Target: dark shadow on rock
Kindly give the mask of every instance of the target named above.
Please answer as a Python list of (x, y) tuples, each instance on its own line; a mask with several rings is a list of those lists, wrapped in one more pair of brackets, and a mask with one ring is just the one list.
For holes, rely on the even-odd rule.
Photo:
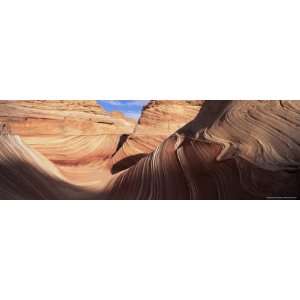
[(115, 151), (112, 155), (112, 158), (118, 151), (127, 140), (129, 136), (129, 134), (124, 134), (120, 136), (118, 144)]
[(88, 199), (101, 199), (101, 194), (98, 192), (97, 194), (93, 193), (88, 190), (78, 186), (73, 185), (58, 178), (51, 176), (43, 171), (23, 161), (13, 159), (11, 160), (7, 160), (7, 163), (0, 162), (0, 199), (5, 200), (14, 199), (25, 200), (29, 199), (36, 200), (56, 200), (65, 199), (69, 200), (74, 199), (74, 200), (81, 199), (85, 200)]
[(201, 109), (195, 118), (191, 121), (178, 130), (177, 133), (181, 134), (185, 134), (187, 136), (191, 135), (192, 136), (194, 135), (202, 129), (209, 128), (215, 121), (218, 117), (222, 116), (226, 109), (232, 102), (232, 100), (211, 100), (209, 101), (205, 101)]
[(119, 172), (129, 168), (130, 167), (134, 165), (141, 159), (146, 156), (148, 155), (144, 153), (140, 154), (138, 154), (127, 157), (119, 161), (112, 166), (112, 171), (111, 169), (112, 174), (115, 174)]

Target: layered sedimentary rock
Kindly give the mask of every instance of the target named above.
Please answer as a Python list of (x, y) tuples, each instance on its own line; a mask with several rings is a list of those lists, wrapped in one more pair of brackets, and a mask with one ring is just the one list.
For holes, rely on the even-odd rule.
[(300, 191), (300, 101), (206, 101), (198, 114), (194, 119), (164, 141), (154, 152), (138, 161), (135, 165), (126, 170), (121, 172), (110, 181), (106, 188), (106, 197), (110, 198), (135, 199), (262, 199), (275, 197), (299, 197)]
[[(21, 104), (19, 109), (16, 104), (2, 101), (0, 105), (0, 198), (27, 199), (209, 199), (263, 199), (275, 197), (300, 197), (300, 101), (228, 101), (182, 102), (181, 108), (178, 101), (172, 103), (156, 102), (151, 101), (144, 109), (143, 114), (133, 133), (126, 124), (131, 122), (118, 113), (110, 114), (99, 108), (87, 108), (86, 103), (68, 104), (68, 110), (75, 114), (73, 118), (74, 125), (67, 126), (63, 115), (70, 117), (59, 100), (50, 110), (49, 104)], [(122, 159), (113, 164), (123, 152), (124, 158), (132, 158), (131, 165), (122, 164), (112, 175), (111, 169), (117, 165)], [(94, 125), (100, 130), (99, 126), (91, 123), (103, 124), (110, 127), (110, 132), (93, 134)], [(103, 116), (107, 123), (89, 120), (95, 109), (99, 118)], [(32, 119), (26, 130), (20, 125), (27, 122), (26, 118)], [(50, 134), (46, 135), (49, 120), (53, 121)], [(74, 134), (56, 134), (60, 128)], [(52, 117), (56, 109), (61, 117)], [(19, 110), (14, 116), (12, 107)], [(52, 111), (47, 119), (45, 111)], [(189, 121), (182, 120), (189, 115)], [(40, 109), (44, 105), (49, 108)], [(88, 129), (89, 134), (83, 134)], [(4, 112), (6, 106), (9, 110)]]
[(12, 134), (24, 136), (53, 135), (89, 135), (112, 134), (120, 134), (131, 133), (135, 124), (133, 120), (125, 117), (119, 114), (117, 116), (107, 112), (93, 100), (79, 101), (72, 101), (58, 100), (56, 101), (36, 100), (30, 101), (0, 101), (0, 122), (5, 122), (10, 128)]
[(102, 134), (94, 136), (90, 135), (66, 136), (49, 136), (23, 137), (24, 142), (32, 148), (37, 150), (51, 161), (62, 173), (65, 177), (73, 183), (83, 186), (84, 185), (94, 186), (97, 189), (104, 185), (106, 180), (111, 174), (111, 166), (110, 159), (112, 155), (116, 150), (120, 137), (119, 135)]
[(11, 135), (7, 130), (3, 130), (3, 123), (0, 133), (0, 199), (83, 199), (93, 197), (90, 191), (75, 186), (68, 182), (58, 169), (45, 157), (38, 152), (26, 145), (19, 136)]
[(135, 125), (134, 121), (125, 117), (120, 113), (108, 113), (94, 101), (89, 100), (85, 101), (41, 101), (0, 101), (0, 123), (7, 128), (12, 136), (20, 136), (25, 144), (31, 148), (36, 150), (50, 160), (67, 180), (77, 185), (92, 187), (99, 189), (105, 182), (111, 174), (110, 158), (116, 150), (121, 135), (131, 133)]
[(200, 100), (189, 101), (185, 100), (178, 101), (172, 100), (153, 100), (144, 106), (140, 117), (133, 133), (128, 136), (124, 136), (124, 142), (113, 157), (113, 171), (116, 172), (125, 169), (134, 164), (140, 159), (155, 149), (161, 142), (196, 116), (200, 110), (204, 102)]

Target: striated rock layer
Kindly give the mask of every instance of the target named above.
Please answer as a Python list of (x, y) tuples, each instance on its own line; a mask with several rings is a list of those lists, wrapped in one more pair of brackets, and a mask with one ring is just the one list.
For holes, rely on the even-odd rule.
[(299, 197), (300, 191), (300, 101), (206, 101), (198, 114), (194, 119), (168, 138), (151, 154), (143, 158), (133, 166), (112, 178), (106, 188), (106, 197), (114, 199), (258, 199), (292, 197)]
[(105, 182), (111, 174), (110, 169), (111, 169), (110, 158), (116, 150), (121, 135), (131, 133), (136, 123), (132, 120), (124, 117), (123, 113), (108, 113), (94, 101), (90, 100), (84, 101), (49, 101), (39, 100), (37, 101), (0, 101), (0, 123), (4, 124), (9, 130), (11, 135), (20, 136), (25, 144), (36, 150), (51, 161), (68, 181), (81, 186), (93, 187), (98, 190)]
[(93, 100), (78, 101), (62, 100), (52, 101), (43, 100), (21, 101), (2, 101), (0, 103), (0, 122), (5, 122), (10, 128), (12, 134), (24, 136), (51, 135), (88, 135), (111, 134), (118, 134), (131, 133), (134, 127), (135, 123), (132, 119), (126, 118), (121, 114), (114, 115), (107, 112)]
[(92, 198), (94, 194), (89, 191), (70, 184), (56, 167), (45, 157), (38, 152), (26, 145), (19, 136), (12, 135), (7, 132), (2, 130), (0, 133), (0, 199), (81, 199)]
[(125, 141), (113, 157), (113, 171), (117, 172), (121, 170), (125, 169), (134, 164), (140, 159), (150, 153), (165, 139), (177, 130), (193, 119), (198, 113), (203, 105), (204, 101), (198, 100), (191, 101), (185, 100), (178, 101), (172, 100), (153, 100), (143, 107), (142, 113), (135, 128), (133, 133), (128, 136), (124, 137)]
[[(0, 199), (7, 199), (188, 199), (255, 199), (300, 197), (300, 101), (231, 101), (179, 102), (151, 101), (144, 109), (139, 122), (133, 132), (133, 125), (123, 125), (131, 122), (118, 113), (110, 114), (99, 108), (93, 107), (93, 102), (85, 101), (72, 104), (59, 101), (50, 104), (45, 102), (17, 103), (0, 102)], [(110, 127), (109, 131), (100, 131), (100, 124)], [(93, 110), (98, 121), (89, 120)], [(69, 119), (74, 112), (73, 122), (66, 123), (65, 116)], [(53, 127), (48, 133), (49, 120), (53, 121)], [(95, 125), (99, 130), (98, 134), (92, 134)], [(103, 115), (107, 123), (99, 123)], [(131, 161), (124, 163), (124, 159), (131, 159)], [(25, 122), (32, 118), (30, 125)], [(57, 134), (62, 127), (63, 133)], [(15, 116), (12, 107), (16, 110)]]

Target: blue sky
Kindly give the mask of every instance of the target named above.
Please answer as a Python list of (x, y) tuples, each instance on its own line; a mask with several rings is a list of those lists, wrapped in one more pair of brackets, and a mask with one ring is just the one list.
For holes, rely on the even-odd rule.
[(145, 105), (150, 101), (142, 100), (97, 100), (98, 103), (106, 110), (110, 112), (113, 111), (119, 111), (124, 113), (124, 115), (131, 118), (138, 119), (141, 113), (141, 111), (144, 105)]

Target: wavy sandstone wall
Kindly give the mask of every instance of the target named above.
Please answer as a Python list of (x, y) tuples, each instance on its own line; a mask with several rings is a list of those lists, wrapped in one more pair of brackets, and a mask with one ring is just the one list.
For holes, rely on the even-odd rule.
[(69, 182), (57, 168), (57, 167), (45, 157), (24, 143), (20, 137), (15, 135), (10, 135), (9, 133), (1, 131), (0, 134), (0, 199), (84, 199), (91, 198), (93, 194), (89, 190), (74, 185)]
[(173, 100), (153, 100), (144, 106), (140, 117), (133, 133), (128, 136), (125, 141), (113, 157), (113, 171), (117, 172), (126, 168), (134, 164), (142, 157), (150, 153), (165, 139), (188, 122), (193, 120), (200, 110), (204, 102), (201, 100), (190, 101), (184, 100), (179, 101)]
[(56, 101), (35, 100), (31, 101), (0, 101), (0, 123), (9, 131), (11, 135), (20, 136), (23, 142), (28, 146), (37, 151), (51, 161), (65, 177), (68, 180), (76, 184), (92, 186), (96, 188), (105, 183), (100, 177), (107, 178), (110, 174), (110, 158), (116, 150), (121, 135), (131, 133), (135, 125), (135, 121), (124, 117), (122, 113), (109, 113), (106, 111), (93, 100), (79, 101), (66, 101), (62, 100)]
[(133, 130), (135, 123), (133, 120), (126, 118), (121, 114), (115, 114), (107, 112), (93, 100), (80, 101), (56, 100), (58, 101), (36, 100), (30, 101), (0, 101), (0, 122), (4, 122), (8, 124), (12, 133), (17, 135), (26, 136), (51, 135), (88, 135), (111, 134), (122, 134), (126, 133), (130, 134)]
[[(23, 135), (16, 135), (25, 116), (17, 117), (21, 112), (4, 116), (3, 109), (5, 102), (0, 103), (2, 119), (0, 125), (0, 198), (69, 199), (199, 199), (264, 199), (270, 197), (300, 197), (300, 101), (208, 101), (189, 104), (168, 103), (151, 101), (145, 109), (133, 133), (119, 133), (91, 135)], [(124, 157), (132, 157), (137, 153), (143, 156), (127, 166), (123, 165), (111, 175), (111, 156), (115, 153), (113, 160), (125, 150)], [(116, 117), (107, 114), (113, 124)], [(168, 126), (171, 122), (175, 124), (172, 128)], [(78, 113), (74, 106), (71, 111)], [(190, 119), (184, 122), (189, 113)], [(47, 128), (42, 125), (38, 130)], [(128, 134), (132, 139), (125, 138)], [(81, 116), (82, 110), (78, 109)]]
[(194, 119), (168, 138), (153, 152), (128, 169), (120, 173), (111, 180), (106, 188), (106, 197), (110, 198), (135, 199), (264, 199), (270, 197), (300, 197), (300, 101), (207, 101)]

